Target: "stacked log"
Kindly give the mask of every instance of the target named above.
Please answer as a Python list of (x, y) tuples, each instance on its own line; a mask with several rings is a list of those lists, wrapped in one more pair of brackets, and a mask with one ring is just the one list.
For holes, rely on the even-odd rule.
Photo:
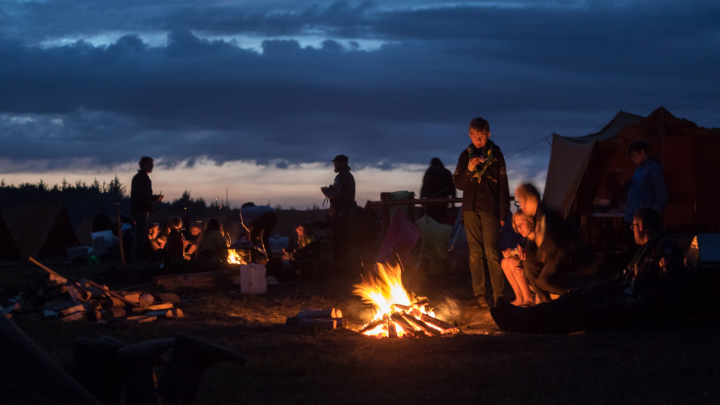
[(151, 322), (161, 318), (183, 318), (184, 313), (173, 305), (181, 300), (174, 294), (153, 294), (137, 291), (113, 291), (106, 286), (97, 284), (91, 280), (83, 279), (77, 282), (69, 280), (30, 257), (32, 262), (48, 272), (49, 276), (47, 287), (40, 291), (53, 298), (38, 308), (43, 313), (38, 315), (47, 318), (59, 318), (66, 323), (83, 319), (103, 323), (113, 320), (119, 320), (138, 323)]

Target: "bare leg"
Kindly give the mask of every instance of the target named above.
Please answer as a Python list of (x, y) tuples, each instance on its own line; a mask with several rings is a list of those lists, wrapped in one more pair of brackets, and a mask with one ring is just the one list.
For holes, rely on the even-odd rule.
[(521, 305), (524, 301), (524, 296), (523, 292), (514, 275), (512, 269), (520, 263), (516, 258), (512, 257), (510, 258), (506, 258), (502, 260), (501, 265), (504, 273), (512, 288), (516, 298), (510, 303), (516, 306)]
[(523, 302), (518, 305), (534, 305), (534, 302), (532, 294), (530, 291), (528, 283), (522, 272), (518, 271), (514, 271), (511, 269), (515, 282), (522, 293), (523, 298)]

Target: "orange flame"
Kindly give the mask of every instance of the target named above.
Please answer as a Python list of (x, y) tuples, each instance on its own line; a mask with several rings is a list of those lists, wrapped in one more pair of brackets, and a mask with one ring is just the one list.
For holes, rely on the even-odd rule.
[[(445, 331), (432, 325), (424, 323), (420, 320), (424, 314), (434, 318), (434, 313), (426, 308), (428, 304), (426, 300), (406, 291), (402, 284), (402, 270), (400, 266), (378, 263), (376, 274), (364, 277), (362, 283), (355, 285), (354, 293), (361, 297), (363, 301), (375, 307), (375, 313), (371, 322), (364, 328), (377, 324), (362, 333), (366, 335), (381, 337), (397, 336), (401, 337), (419, 332), (421, 333), (430, 334), (427, 328), (432, 328), (445, 334)], [(405, 324), (405, 328), (398, 323), (391, 320), (393, 316), (397, 318), (399, 316), (410, 320)], [(406, 330), (408, 326), (413, 329)], [(395, 329), (389, 331), (389, 327)]]
[(241, 257), (234, 249), (229, 249), (228, 252), (227, 262), (229, 263), (236, 264), (241, 264), (239, 265), (247, 264)]

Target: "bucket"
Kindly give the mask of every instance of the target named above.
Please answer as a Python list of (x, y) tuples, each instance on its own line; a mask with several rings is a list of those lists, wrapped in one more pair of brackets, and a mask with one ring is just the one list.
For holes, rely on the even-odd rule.
[(241, 294), (261, 294), (266, 293), (267, 289), (266, 278), (266, 270), (263, 265), (251, 263), (247, 265), (242, 265), (240, 268), (240, 278)]

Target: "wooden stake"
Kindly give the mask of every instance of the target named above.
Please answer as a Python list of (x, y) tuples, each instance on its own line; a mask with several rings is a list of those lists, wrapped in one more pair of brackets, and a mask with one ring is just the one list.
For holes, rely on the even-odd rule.
[(67, 279), (63, 277), (54, 271), (47, 267), (42, 264), (30, 256), (28, 261), (30, 261), (46, 271), (54, 276), (55, 276), (55, 281), (62, 284), (66, 284), (67, 283)]

